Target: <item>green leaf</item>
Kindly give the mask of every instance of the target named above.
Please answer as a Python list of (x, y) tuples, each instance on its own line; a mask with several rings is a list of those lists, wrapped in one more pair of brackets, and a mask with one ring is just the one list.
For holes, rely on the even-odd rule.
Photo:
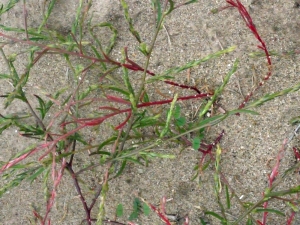
[(259, 106), (265, 103), (266, 102), (278, 97), (292, 93), (298, 91), (300, 88), (300, 83), (297, 83), (297, 84), (290, 88), (285, 89), (280, 91), (269, 94), (269, 93), (265, 95), (261, 98), (252, 102), (245, 107), (243, 108), (246, 109), (247, 109)]
[(222, 221), (226, 221), (225, 220), (223, 217), (216, 213), (211, 211), (207, 211), (206, 210), (205, 215), (210, 215), (218, 219), (222, 222)]
[(78, 26), (79, 25), (79, 21), (82, 8), (83, 4), (83, 2), (84, 1), (80, 0), (79, 3), (78, 7), (77, 7), (75, 19), (72, 25), (72, 26), (71, 30), (74, 35), (76, 35)]
[(246, 224), (247, 225), (253, 225), (254, 223), (252, 219), (250, 218), (248, 218)]
[(31, 68), (33, 67), (34, 54), (37, 49), (38, 48), (34, 47), (29, 49), (30, 52), (29, 57), (29, 61), (26, 67), (26, 71), (25, 71), (20, 78), (13, 64), (13, 60), (14, 62), (15, 58), (10, 58), (8, 62), (10, 69), (10, 74), (12, 78), (12, 82), (14, 87), (15, 87), (15, 90), (8, 95), (6, 99), (5, 108), (7, 108), (12, 102), (15, 98), (17, 98), (24, 102), (27, 102), (23, 88), (26, 84), (28, 80)]
[(288, 122), (293, 125), (300, 123), (300, 116), (298, 116), (293, 118)]
[(85, 90), (79, 93), (78, 98), (78, 100), (81, 100), (85, 98), (93, 91), (98, 89), (99, 87), (99, 85), (98, 84), (94, 84), (92, 85), (91, 85)]
[(181, 114), (181, 108), (179, 104), (176, 104), (175, 107), (174, 113), (174, 117), (175, 119), (179, 119)]
[(186, 5), (193, 3), (198, 2), (198, 0), (191, 0), (186, 2), (183, 4)]
[(148, 157), (159, 158), (175, 159), (176, 157), (175, 155), (171, 154), (163, 154), (152, 152), (140, 152), (140, 155), (144, 155)]
[(22, 151), (21, 151), (17, 153), (13, 156), (12, 156), (11, 160), (14, 159), (18, 158), (19, 157), (24, 154), (28, 153), (29, 152), (35, 148), (36, 148), (37, 145), (36, 144), (32, 144), (30, 145)]
[(123, 215), (123, 205), (122, 204), (118, 204), (117, 208), (116, 209), (116, 216), (118, 217), (122, 217)]
[(238, 60), (235, 60), (234, 64), (232, 68), (227, 74), (225, 77), (223, 82), (222, 85), (215, 90), (214, 94), (205, 106), (203, 110), (199, 113), (199, 117), (201, 118), (206, 114), (213, 104), (221, 94), (223, 91), (225, 87), (229, 81), (230, 77), (236, 72), (238, 63)]
[(88, 144), (83, 138), (81, 134), (76, 132), (75, 134), (68, 137), (69, 140), (75, 140), (85, 145), (89, 145)]
[(174, 109), (175, 105), (177, 100), (178, 94), (176, 93), (171, 103), (170, 109), (167, 115), (167, 117), (166, 124), (164, 128), (160, 134), (160, 138), (163, 138), (168, 131), (169, 129), (170, 123)]
[(176, 74), (183, 71), (193, 67), (198, 66), (198, 65), (211, 59), (213, 59), (219, 57), (224, 54), (232, 52), (232, 51), (237, 47), (233, 46), (226, 49), (219, 51), (215, 53), (213, 53), (203, 58), (198, 60), (194, 60), (189, 62), (186, 64), (180, 67), (174, 67), (164, 72), (160, 75), (157, 76), (163, 76), (167, 75)]
[(0, 11), (0, 15), (1, 15), (6, 12), (10, 10), (10, 9), (14, 7), (15, 4), (19, 2), (19, 0), (9, 0), (9, 2), (4, 6), (2, 3), (0, 9), (1, 9)]
[(116, 178), (121, 175), (125, 168), (127, 163), (127, 160), (123, 160), (120, 168), (114, 177), (115, 178)]
[(42, 98), (41, 98), (37, 95), (34, 94), (34, 96), (38, 99), (39, 105), (38, 109), (37, 107), (36, 109), (40, 112), (42, 120), (43, 118), (44, 120), (46, 113), (49, 109), (47, 111), (46, 106), (46, 105)]
[(139, 165), (144, 166), (142, 162), (141, 163), (140, 159), (136, 159), (131, 157), (127, 157), (126, 160), (129, 161), (133, 162), (134, 163)]
[(230, 209), (231, 207), (230, 196), (229, 192), (228, 187), (229, 186), (225, 185), (225, 190), (226, 198), (227, 208)]
[(125, 95), (125, 96), (129, 97), (129, 92), (128, 91), (118, 87), (114, 86), (104, 86), (111, 90), (113, 90)]
[(34, 173), (29, 177), (26, 179), (31, 183), (42, 173), (46, 170), (46, 168), (42, 166), (38, 167)]
[(138, 217), (138, 212), (137, 211), (133, 211), (130, 215), (128, 220), (133, 221), (131, 220), (136, 220)]
[(150, 55), (149, 54), (149, 51), (147, 47), (146, 43), (142, 42), (141, 44), (140, 42), (140, 46), (138, 48), (140, 52), (146, 56)]
[[(299, 208), (297, 208), (297, 205), (295, 205), (292, 203), (291, 202), (286, 202), (286, 203), (288, 206), (291, 207), (291, 208), (294, 212), (299, 212)], [(298, 207), (300, 207), (298, 206)]]
[(9, 116), (5, 116), (5, 117), (1, 115), (0, 116), (0, 135), (1, 135), (3, 131), (10, 127), (10, 126), (14, 124), (13, 121), (14, 117)]
[(111, 24), (107, 22), (105, 22), (94, 26), (94, 27), (98, 26), (99, 27), (108, 27), (111, 31), (113, 34), (109, 41), (109, 44), (106, 49), (105, 52), (107, 55), (110, 54), (116, 42), (118, 33), (117, 29)]
[(84, 66), (81, 64), (76, 64), (75, 71), (75, 76), (76, 80), (78, 80), (80, 76), (80, 75), (84, 69)]
[(52, 11), (55, 4), (57, 0), (51, 0), (51, 1), (48, 6), (46, 13), (44, 15), (43, 20), (39, 27), (38, 31), (41, 32), (42, 28), (47, 22)]
[(146, 216), (148, 216), (150, 214), (151, 210), (149, 206), (145, 203), (143, 203), (143, 211)]
[(135, 95), (134, 90), (132, 86), (129, 78), (128, 69), (124, 67), (122, 67), (123, 71), (123, 79), (128, 91), (129, 91), (129, 96), (130, 100), (132, 98), (131, 103), (133, 106), (137, 106), (136, 105), (134, 98)]
[(104, 141), (98, 146), (97, 151), (98, 153), (104, 146), (109, 145), (113, 143), (114, 143), (114, 142), (117, 138), (117, 136), (113, 136), (109, 138)]
[(0, 79), (11, 79), (13, 78), (9, 75), (5, 74), (0, 74)]
[(203, 217), (200, 217), (200, 221), (202, 225), (209, 225), (210, 223), (202, 218)]
[[(212, 117), (207, 118), (203, 120), (198, 123), (193, 124), (192, 128), (190, 128), (190, 129), (180, 133), (180, 134), (172, 136), (172, 137), (165, 140), (163, 141), (171, 141), (176, 140), (182, 136), (186, 135), (192, 132), (199, 131), (199, 130), (209, 126), (213, 126), (219, 123), (227, 118), (228, 116), (235, 115), (238, 113), (249, 113), (256, 114), (258, 113), (248, 110), (231, 110), (233, 111), (229, 111), (226, 113), (221, 115), (217, 115)], [(153, 148), (162, 143), (162, 139), (157, 139), (159, 140), (145, 147), (140, 147), (127, 152), (124, 152), (124, 154), (121, 154), (114, 158), (114, 160), (118, 160), (131, 156), (137, 155), (141, 152), (146, 152)]]
[(138, 211), (140, 206), (141, 206), (141, 202), (139, 198), (135, 198), (133, 204), (133, 209), (134, 211)]
[(139, 215), (139, 211), (141, 206), (141, 200), (140, 202), (139, 198), (135, 198), (133, 202), (133, 211), (130, 215), (129, 220), (133, 220), (137, 219)]
[(137, 40), (140, 43), (142, 43), (139, 33), (134, 29), (133, 24), (132, 18), (129, 15), (129, 13), (128, 6), (125, 0), (120, 0), (121, 4), (122, 8), (123, 6), (124, 14), (125, 18), (129, 25), (129, 29), (132, 34)]
[(168, 10), (165, 14), (166, 15), (167, 15), (173, 11), (174, 9), (174, 4), (173, 0), (168, 0), (168, 1), (170, 5), (169, 9)]
[(161, 126), (162, 124), (159, 120), (159, 119), (161, 115), (159, 114), (154, 116), (144, 117), (142, 118), (137, 121), (135, 121), (132, 127), (135, 128), (145, 127), (154, 126)]
[(186, 123), (186, 118), (184, 117), (179, 117), (179, 118), (175, 120), (175, 124), (180, 127), (185, 125)]
[(16, 176), (18, 177), (14, 179), (8, 183), (4, 185), (0, 188), (0, 197), (9, 190), (19, 185), (26, 177), (24, 176)]
[(156, 27), (158, 28), (158, 27), (161, 23), (162, 16), (162, 12), (160, 0), (152, 0), (154, 7), (156, 11), (157, 15)]
[(263, 208), (257, 208), (252, 211), (258, 213), (265, 212), (274, 213), (280, 216), (284, 216), (286, 215), (282, 212), (278, 210), (274, 209), (266, 208), (267, 209)]
[(150, 102), (149, 96), (148, 95), (146, 91), (145, 90), (143, 97), (143, 102), (146, 102), (144, 103), (149, 102)]
[(0, 130), (0, 135), (1, 135), (3, 131), (10, 127), (12, 124), (13, 123), (6, 123), (5, 125), (1, 124), (0, 125), (1, 125)]
[(174, 79), (174, 77), (172, 76), (166, 75), (163, 75), (159, 76), (153, 76), (147, 79), (146, 82), (146, 83), (150, 84), (149, 83), (157, 82), (158, 81), (162, 81)]
[(20, 132), (25, 132), (22, 134), (30, 136), (39, 136), (43, 137), (44, 133), (45, 135), (45, 130), (44, 132), (43, 128), (30, 125), (29, 124), (21, 123), (15, 121), (15, 125), (18, 127)]
[(198, 150), (200, 147), (201, 141), (199, 137), (195, 137), (194, 139), (193, 137), (192, 143), (192, 147), (194, 150)]

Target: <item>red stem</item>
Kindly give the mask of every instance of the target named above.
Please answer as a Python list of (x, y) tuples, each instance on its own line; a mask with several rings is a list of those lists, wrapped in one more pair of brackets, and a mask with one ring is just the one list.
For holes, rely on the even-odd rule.
[[(71, 122), (63, 123), (62, 126), (64, 126), (70, 123), (78, 122), (79, 123), (83, 123), (83, 126), (93, 126), (98, 125), (105, 121), (105, 120), (118, 114), (124, 113), (127, 112), (131, 112), (132, 110), (131, 108), (127, 108), (127, 109), (120, 110), (116, 112), (108, 114), (104, 116), (97, 118), (90, 119), (88, 118), (79, 119), (75, 121)], [(165, 104), (170, 103), (173, 101), (173, 98), (171, 99), (159, 101), (150, 102), (138, 104), (137, 107), (138, 108), (146, 107), (154, 105), (161, 105)], [(193, 99), (198, 98), (202, 98), (207, 97), (212, 95), (210, 94), (199, 94), (195, 95), (182, 97), (180, 97), (176, 100), (179, 101)]]
[[(237, 8), (240, 14), (244, 20), (247, 26), (251, 31), (254, 35), (256, 39), (262, 44), (257, 47), (261, 49), (265, 52), (265, 53), (267, 60), (268, 66), (268, 70), (267, 74), (254, 90), (249, 93), (245, 98), (243, 102), (240, 104), (239, 109), (243, 109), (245, 105), (259, 88), (264, 85), (265, 81), (267, 81), (270, 77), (272, 73), (272, 68), (271, 70), (272, 65), (271, 58), (265, 43), (261, 37), (260, 36), (252, 19), (250, 15), (242, 3), (238, 0), (234, 1), (235, 0), (226, 0), (227, 3), (232, 7), (233, 7)], [(225, 6), (224, 9), (226, 8)]]

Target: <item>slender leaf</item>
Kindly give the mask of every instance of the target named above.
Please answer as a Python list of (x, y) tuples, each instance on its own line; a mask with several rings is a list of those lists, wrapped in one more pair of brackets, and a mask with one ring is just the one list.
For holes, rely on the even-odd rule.
[(4, 74), (0, 74), (0, 79), (11, 79), (12, 78), (11, 75)]
[(200, 112), (199, 117), (201, 118), (206, 114), (213, 104), (217, 99), (223, 91), (225, 87), (229, 81), (230, 77), (236, 72), (238, 63), (238, 60), (235, 60), (234, 64), (232, 68), (227, 74), (225, 77), (223, 82), (221, 86), (215, 90), (214, 94), (205, 106), (203, 110)]
[(147, 157), (160, 158), (175, 159), (176, 157), (177, 156), (170, 154), (163, 154), (151, 152), (140, 152), (140, 155), (146, 155)]
[(168, 10), (165, 14), (166, 15), (170, 14), (174, 9), (174, 1), (172, 0), (168, 0), (168, 1), (170, 5), (169, 9)]
[(193, 137), (192, 143), (192, 147), (194, 150), (198, 150), (200, 147), (200, 145), (201, 141), (199, 137), (195, 137), (194, 139)]
[(265, 212), (274, 213), (280, 216), (284, 216), (286, 215), (282, 212), (278, 210), (274, 209), (266, 208), (267, 209), (263, 208), (256, 208), (253, 212), (259, 213), (261, 212)]
[(31, 184), (41, 173), (43, 173), (46, 169), (46, 168), (42, 166), (39, 166), (36, 170), (31, 176), (27, 178), (28, 182), (29, 180)]
[(1, 15), (6, 12), (10, 10), (10, 9), (14, 7), (15, 4), (19, 2), (19, 0), (9, 0), (9, 1), (5, 6), (2, 4), (1, 3), (0, 11), (0, 15)]
[(291, 93), (298, 91), (300, 88), (300, 83), (297, 83), (297, 84), (290, 88), (285, 89), (277, 92), (275, 92), (271, 94), (267, 94), (260, 98), (261, 99), (256, 100), (249, 104), (243, 109), (247, 109), (259, 106), (265, 103), (266, 102), (278, 97)]
[(128, 91), (118, 87), (114, 86), (104, 86), (111, 90), (113, 90), (125, 95), (125, 96), (129, 97), (129, 95), (130, 95)]
[(146, 83), (149, 83), (147, 84), (159, 81), (162, 81), (174, 79), (174, 78), (173, 76), (165, 75), (158, 76), (160, 75), (156, 76), (153, 76), (147, 79)]
[(143, 205), (143, 211), (146, 216), (148, 216), (150, 214), (151, 210), (149, 206), (144, 202)]
[(175, 124), (180, 127), (185, 125), (186, 123), (186, 118), (184, 117), (179, 117), (179, 118), (175, 120)]
[(17, 177), (8, 183), (4, 185), (0, 188), (0, 197), (2, 197), (4, 193), (5, 193), (11, 189), (19, 185), (26, 177), (27, 176), (17, 176)]
[(95, 84), (92, 85), (91, 85), (85, 90), (81, 91), (78, 95), (78, 100), (81, 100), (85, 98), (93, 91), (99, 89), (99, 85)]
[(299, 116), (292, 118), (289, 122), (290, 124), (295, 125), (299, 123), (300, 123), (300, 116)]
[(254, 223), (252, 219), (250, 218), (248, 218), (246, 224), (247, 225), (253, 225)]
[(118, 33), (117, 29), (111, 24), (107, 22), (105, 22), (94, 26), (94, 27), (98, 26), (99, 27), (107, 27), (111, 30), (113, 34), (109, 41), (109, 44), (106, 49), (105, 52), (107, 55), (111, 52), (116, 42)]
[(123, 215), (123, 205), (122, 204), (118, 204), (117, 208), (116, 209), (116, 216), (118, 217), (122, 217)]
[(46, 13), (44, 15), (43, 20), (39, 27), (38, 31), (40, 32), (42, 29), (42, 28), (47, 22), (49, 18), (55, 4), (57, 0), (51, 0), (51, 1), (48, 6)]
[(160, 134), (160, 138), (164, 137), (167, 132), (168, 132), (171, 120), (175, 105), (177, 100), (178, 94), (176, 93), (171, 103), (170, 110), (168, 112), (167, 117), (166, 124), (164, 128)]
[(98, 152), (105, 146), (110, 144), (114, 143), (114, 142), (117, 138), (117, 136), (113, 136), (104, 141), (98, 146), (97, 151)]
[(186, 2), (183, 4), (186, 5), (193, 3), (198, 2), (198, 0), (191, 0)]
[(77, 7), (75, 19), (72, 25), (72, 26), (71, 30), (74, 35), (76, 35), (78, 26), (79, 25), (79, 21), (82, 8), (83, 4), (83, 0), (80, 0), (79, 3), (78, 7)]
[(38, 99), (39, 105), (40, 106), (36, 109), (40, 112), (41, 116), (41, 118), (44, 119), (46, 114), (49, 109), (47, 111), (46, 106), (46, 105), (42, 98), (41, 98), (37, 95), (33, 95)]
[(132, 105), (134, 111), (135, 113), (137, 109), (136, 106), (137, 104), (135, 100), (135, 95), (134, 90), (130, 82), (129, 76), (128, 73), (128, 69), (124, 67), (122, 67), (123, 73), (123, 79), (126, 86), (129, 92), (129, 99)]
[(220, 220), (221, 221), (225, 221), (225, 219), (223, 217), (216, 213), (211, 211), (207, 211), (206, 210), (205, 215), (210, 215)]
[(162, 14), (162, 12), (160, 0), (152, 0), (154, 7), (156, 11), (157, 15), (156, 27), (160, 26), (158, 25), (161, 24)]
[(146, 56), (150, 55), (149, 54), (149, 50), (146, 44), (147, 43), (142, 42), (141, 44), (140, 42), (140, 46), (138, 48), (141, 53)]
[(179, 119), (181, 114), (181, 108), (179, 104), (176, 104), (175, 107), (174, 113), (174, 117), (175, 119)]
[(201, 59), (197, 60), (195, 60), (191, 61), (184, 65), (180, 67), (175, 67), (168, 70), (164, 72), (160, 75), (156, 75), (159, 76), (164, 76), (174, 74), (176, 74), (183, 71), (193, 67), (198, 66), (198, 65), (211, 59), (213, 59), (219, 57), (224, 54), (232, 52), (235, 48), (235, 46), (233, 46), (228, 48), (217, 52), (209, 55)]
[(228, 187), (229, 186), (225, 185), (225, 189), (226, 201), (227, 209), (230, 209), (231, 207), (231, 201), (229, 192)]
[(123, 8), (124, 12), (124, 14), (125, 18), (129, 25), (129, 29), (132, 34), (137, 40), (140, 43), (142, 43), (139, 33), (137, 32), (133, 26), (133, 22), (132, 19), (129, 14), (128, 6), (125, 0), (120, 0), (122, 8)]
[(127, 163), (127, 160), (123, 160), (120, 168), (114, 177), (115, 178), (116, 178), (121, 175), (125, 168)]
[(147, 127), (152, 126), (162, 126), (163, 124), (159, 121), (160, 115), (161, 114), (158, 114), (154, 116), (144, 117), (134, 123), (132, 127), (135, 128)]

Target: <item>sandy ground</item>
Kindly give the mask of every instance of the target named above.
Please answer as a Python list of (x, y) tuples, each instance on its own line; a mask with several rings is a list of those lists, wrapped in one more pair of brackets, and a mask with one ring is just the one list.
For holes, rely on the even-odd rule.
[[(258, 43), (236, 10), (230, 9), (217, 14), (211, 14), (210, 10), (226, 5), (224, 0), (199, 0), (197, 4), (192, 4), (174, 11), (167, 19), (157, 41), (149, 69), (157, 73), (176, 65), (181, 65), (193, 59), (198, 59), (216, 51), (235, 45), (237, 49), (232, 53), (203, 64), (191, 70), (191, 78), (198, 82), (199, 88), (216, 88), (220, 83), (236, 58), (240, 59), (239, 68), (230, 81), (220, 101), (221, 106), (227, 110), (236, 108), (242, 101), (241, 92), (245, 96), (267, 72), (265, 58), (250, 58), (248, 54), (257, 50)], [(273, 100), (256, 109), (260, 116), (244, 115), (231, 117), (209, 131), (208, 139), (213, 140), (223, 128), (226, 133), (221, 143), (223, 152), (221, 167), (227, 179), (237, 195), (246, 202), (256, 202), (268, 184), (267, 176), (284, 139), (293, 131), (294, 127), (288, 124), (289, 119), (300, 114), (299, 92)], [(200, 157), (200, 153), (187, 149), (180, 153), (181, 148), (173, 144), (158, 147), (157, 151), (176, 154), (176, 160), (160, 159), (153, 159), (149, 167), (129, 166), (121, 177), (111, 182), (106, 206), (107, 218), (114, 219), (115, 210), (118, 204), (124, 204), (124, 216), (117, 220), (125, 223), (132, 209), (132, 202), (137, 194), (155, 204), (164, 196), (172, 200), (168, 203), (167, 212), (182, 215), (189, 214), (190, 224), (200, 224), (199, 219), (205, 210), (220, 212), (214, 196), (213, 165), (197, 181), (191, 182), (194, 167)], [(281, 52), (299, 49), (300, 41), (300, 8), (295, 8), (295, 2), (291, 0), (276, 0), (272, 1), (256, 0), (242, 0), (249, 11), (259, 32), (270, 50)], [(39, 207), (42, 213), (45, 208), (43, 191), (40, 187), (43, 181), (38, 180), (31, 184), (25, 183), (5, 194), (0, 200), (0, 224), (33, 224), (32, 206)], [(118, 42), (112, 56), (117, 58), (122, 47), (128, 46), (130, 57), (139, 63), (144, 60), (136, 49), (137, 44), (128, 31), (128, 27), (123, 17), (123, 12), (118, 0), (101, 0), (94, 3), (92, 9), (95, 23), (109, 21), (119, 30)], [(42, 59), (33, 71), (27, 87), (29, 95), (37, 91), (36, 86), (42, 87), (49, 92), (70, 84), (66, 74), (67, 66), (60, 56), (49, 55)], [(67, 173), (58, 192), (58, 200), (51, 214), (52, 224), (79, 224), (84, 217), (84, 212), (71, 180)], [(299, 55), (285, 57), (272, 57), (273, 66), (273, 74), (270, 80), (255, 94), (254, 98), (289, 87), (299, 82)], [(150, 43), (155, 23), (149, 1), (140, 1), (128, 0), (131, 15), (134, 19), (134, 25), (146, 43)], [(64, 33), (68, 33), (79, 1), (69, 0), (60, 0), (55, 7), (52, 15), (49, 20), (49, 27)], [(27, 146), (28, 140), (20, 137), (13, 128), (4, 132), (0, 139), (0, 160), (4, 161)], [(42, 18), (41, 11), (44, 0), (27, 0), (28, 26), (37, 27)], [(1, 15), (1, 24), (23, 28), (23, 11), (20, 3), (7, 14)], [(87, 186), (91, 187), (102, 179), (101, 168), (83, 176)], [(293, 165), (295, 161), (290, 145), (281, 166), (281, 172)], [(136, 222), (140, 224), (163, 224), (153, 212), (149, 217), (141, 216)], [(232, 201), (232, 207), (228, 212), (228, 219), (237, 218), (242, 212), (238, 202)], [(288, 177), (280, 188), (289, 187), (298, 183), (299, 175), (295, 174)], [(285, 224), (285, 218), (270, 214), (268, 224)], [(23, 104), (16, 104), (5, 110), (1, 107), (1, 113), (26, 110)], [(7, 55), (21, 50), (22, 46), (15, 44), (4, 47)], [(288, 213), (284, 201), (271, 202), (270, 206)], [(12, 89), (5, 80), (0, 80), (0, 90), (1, 94)], [(18, 57), (18, 70), (23, 71), (26, 62), (26, 58)], [(190, 102), (187, 114), (195, 112), (196, 102)], [(159, 87), (161, 92), (169, 94), (169, 87), (163, 84)], [(90, 159), (84, 158), (75, 162), (78, 166), (88, 163)], [(186, 73), (180, 73), (176, 79), (182, 82), (186, 80)], [(7, 72), (1, 57), (0, 73)], [(92, 73), (88, 79), (90, 83), (98, 81)], [(297, 213), (294, 224), (300, 224), (300, 217)], [(219, 221), (209, 218), (212, 225), (219, 224)], [(296, 138), (291, 145), (299, 144)], [(106, 36), (99, 31), (99, 36)]]

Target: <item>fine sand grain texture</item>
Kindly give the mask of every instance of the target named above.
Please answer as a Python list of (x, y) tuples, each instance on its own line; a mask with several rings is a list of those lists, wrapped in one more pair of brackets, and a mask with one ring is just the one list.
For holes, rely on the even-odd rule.
[[(176, 81), (181, 83), (188, 82), (196, 85), (203, 91), (213, 90), (221, 84), (226, 74), (231, 68), (235, 59), (239, 59), (238, 70), (231, 78), (219, 101), (220, 107), (225, 110), (236, 109), (247, 95), (267, 73), (266, 57), (250, 57), (249, 53), (261, 51), (257, 48), (259, 44), (236, 9), (227, 9), (216, 14), (211, 13), (211, 10), (227, 5), (224, 0), (200, 0), (196, 3), (181, 7), (170, 14), (158, 36), (150, 62), (149, 70), (158, 73), (175, 66), (183, 65), (189, 61), (202, 58), (212, 53), (236, 45), (236, 50), (231, 53), (209, 61), (191, 69), (187, 82), (187, 71), (176, 74)], [(214, 167), (213, 163), (196, 181), (190, 181), (194, 173), (193, 169), (201, 157), (199, 152), (171, 143), (165, 143), (152, 150), (166, 154), (175, 154), (177, 159), (166, 159), (152, 158), (147, 168), (130, 163), (121, 176), (111, 181), (105, 206), (107, 219), (115, 220), (115, 214), (118, 203), (124, 205), (124, 215), (116, 220), (125, 225), (132, 210), (134, 198), (138, 195), (155, 205), (159, 204), (160, 199), (164, 196), (168, 198), (167, 212), (181, 217), (188, 215), (191, 224), (201, 224), (200, 218), (209, 220), (211, 225), (221, 224), (219, 220), (203, 215), (206, 210), (220, 214), (214, 191)], [(222, 153), (221, 166), (224, 175), (237, 196), (244, 202), (254, 203), (259, 200), (268, 184), (268, 178), (284, 139), (290, 135), (295, 128), (288, 121), (300, 113), (299, 92), (275, 99), (255, 109), (261, 115), (242, 114), (238, 116), (232, 116), (207, 131), (206, 142), (211, 142), (224, 130), (225, 134), (221, 142)], [(259, 33), (270, 51), (281, 53), (300, 49), (300, 5), (291, 0), (241, 0), (252, 18)], [(34, 208), (44, 215), (46, 207), (41, 178), (31, 183), (26, 182), (4, 194), (0, 201), (0, 225), (34, 224), (34, 216), (32, 212)], [(38, 106), (33, 94), (45, 92), (51, 93), (64, 87), (74, 85), (68, 73), (68, 66), (61, 55), (49, 54), (42, 58), (32, 70), (25, 92), (30, 96), (33, 105)], [(115, 26), (119, 32), (116, 45), (112, 52), (112, 58), (121, 59), (121, 50), (127, 45), (129, 57), (136, 62), (143, 65), (145, 59), (137, 49), (138, 44), (128, 30), (128, 25), (124, 17), (122, 8), (118, 0), (95, 0), (90, 11), (93, 12), (93, 23), (109, 22)], [(66, 171), (64, 178), (59, 186), (55, 203), (50, 214), (51, 224), (78, 225), (85, 217), (83, 207), (70, 177)], [(300, 82), (300, 57), (297, 55), (271, 56), (273, 76), (254, 95), (251, 99), (257, 99), (267, 93), (272, 93), (290, 87)], [(146, 44), (151, 43), (155, 27), (155, 17), (148, 0), (127, 0), (134, 26)], [(66, 35), (70, 32), (79, 2), (75, 0), (58, 0), (47, 23), (49, 28)], [(19, 136), (17, 129), (13, 127), (6, 130), (0, 137), (0, 161), (6, 161), (35, 141)], [(83, 190), (89, 202), (93, 196), (93, 188), (103, 181), (103, 172), (106, 167), (99, 167), (94, 170), (82, 174), (80, 178), (85, 184)], [(23, 4), (21, 0), (13, 9), (2, 15), (0, 23), (6, 26), (24, 28)], [(28, 12), (28, 27), (38, 27), (42, 19), (43, 0), (28, 0), (25, 5)], [(291, 147), (299, 145), (298, 136), (289, 144), (279, 170), (284, 171), (296, 162)], [(0, 114), (26, 112), (26, 104), (18, 103), (4, 109), (5, 98), (0, 98)], [(149, 85), (149, 93), (155, 95), (158, 90), (170, 99), (176, 91), (162, 82), (155, 87)], [(154, 212), (148, 216), (142, 215), (135, 222), (140, 225), (164, 224)], [(231, 208), (226, 216), (230, 221), (235, 219), (244, 212), (238, 201), (233, 199)], [(287, 177), (277, 190), (283, 190), (299, 184), (299, 174), (294, 174)], [(6, 55), (22, 51), (25, 45), (18, 43), (10, 43), (3, 48)], [(185, 115), (191, 118), (201, 103), (194, 100), (185, 104)], [(274, 225), (286, 224), (286, 217), (270, 213), (267, 224)], [(270, 202), (269, 207), (277, 209), (284, 213), (290, 213), (289, 208), (283, 200)], [(106, 136), (108, 127), (103, 126), (99, 131), (86, 131), (85, 135), (92, 139)], [(82, 154), (74, 163), (76, 169), (88, 164), (91, 160), (87, 154)], [(17, 71), (24, 71), (27, 61), (27, 54), (16, 58)], [(0, 80), (0, 96), (12, 90), (11, 84), (5, 80)], [(86, 79), (87, 85), (98, 82), (97, 74), (90, 73)], [(96, 34), (105, 41), (110, 38), (109, 33), (99, 29)], [(8, 73), (4, 59), (0, 56), (0, 74)], [(130, 73), (136, 87), (140, 83), (139, 73)], [(97, 217), (99, 200), (92, 213), (93, 219)], [(300, 217), (298, 211), (293, 224), (300, 224)], [(10, 35), (21, 38), (26, 36), (9, 32)], [(0, 188), (6, 184), (6, 180), (0, 180)], [(261, 219), (261, 214), (252, 214), (256, 219)], [(7, 0), (0, 0), (0, 3), (7, 3)], [(56, 112), (49, 112), (49, 118)], [(176, 224), (184, 224), (183, 219)], [(245, 219), (239, 224), (246, 224)]]

